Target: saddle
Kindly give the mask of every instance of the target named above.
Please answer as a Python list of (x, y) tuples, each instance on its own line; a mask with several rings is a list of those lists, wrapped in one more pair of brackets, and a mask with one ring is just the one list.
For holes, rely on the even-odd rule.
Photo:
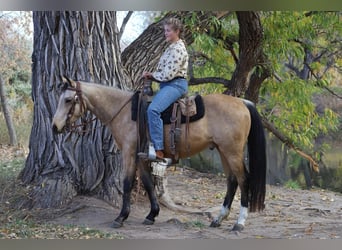
[[(170, 150), (173, 156), (173, 162), (178, 162), (179, 159), (178, 154), (177, 145), (180, 140), (181, 132), (180, 125), (186, 123), (186, 129), (185, 140), (187, 140), (189, 133), (189, 123), (194, 122), (200, 119), (204, 116), (205, 112), (203, 100), (200, 95), (193, 95), (195, 96), (186, 97), (178, 99), (175, 103), (171, 104), (161, 115), (162, 120), (164, 125), (169, 124), (171, 125), (169, 138), (170, 142)], [(137, 121), (137, 125), (139, 129), (139, 138), (146, 135), (147, 122), (146, 112), (149, 105), (151, 101), (151, 96), (146, 94), (146, 91), (138, 91), (133, 94), (132, 100), (132, 104), (131, 111), (132, 117), (130, 118), (134, 121)], [(142, 147), (136, 152), (140, 152), (143, 148)], [(146, 129), (142, 129), (143, 126)], [(147, 140), (141, 140), (145, 142)], [(146, 124), (142, 124), (140, 123), (146, 123)]]

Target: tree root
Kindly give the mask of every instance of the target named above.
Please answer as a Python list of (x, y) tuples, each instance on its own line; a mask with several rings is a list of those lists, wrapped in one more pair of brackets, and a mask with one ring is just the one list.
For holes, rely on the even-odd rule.
[(155, 180), (155, 187), (158, 199), (160, 203), (161, 204), (167, 208), (171, 210), (176, 212), (180, 212), (194, 214), (207, 215), (207, 212), (197, 209), (189, 208), (185, 207), (175, 204), (170, 195), (166, 186), (167, 186), (167, 177), (163, 176), (154, 176)]

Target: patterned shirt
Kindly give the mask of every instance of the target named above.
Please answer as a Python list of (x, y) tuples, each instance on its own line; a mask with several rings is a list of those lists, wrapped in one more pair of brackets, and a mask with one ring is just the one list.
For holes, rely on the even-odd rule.
[(188, 54), (184, 43), (180, 38), (178, 41), (169, 45), (169, 46), (162, 55), (158, 63), (156, 71), (152, 75), (157, 81), (162, 82), (170, 81), (176, 77), (182, 77), (187, 78), (188, 58)]

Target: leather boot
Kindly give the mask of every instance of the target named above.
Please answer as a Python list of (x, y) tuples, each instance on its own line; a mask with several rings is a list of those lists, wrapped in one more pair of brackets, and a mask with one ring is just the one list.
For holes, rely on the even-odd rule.
[(159, 158), (164, 158), (164, 154), (162, 150), (156, 150), (156, 157)]

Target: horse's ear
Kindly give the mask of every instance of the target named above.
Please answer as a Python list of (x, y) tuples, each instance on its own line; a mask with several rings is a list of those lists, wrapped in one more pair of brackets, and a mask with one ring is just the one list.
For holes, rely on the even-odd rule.
[(74, 87), (75, 84), (74, 83), (71, 79), (66, 76), (63, 76), (62, 78), (63, 84), (63, 88), (62, 86), (63, 91), (67, 89), (69, 87)]

